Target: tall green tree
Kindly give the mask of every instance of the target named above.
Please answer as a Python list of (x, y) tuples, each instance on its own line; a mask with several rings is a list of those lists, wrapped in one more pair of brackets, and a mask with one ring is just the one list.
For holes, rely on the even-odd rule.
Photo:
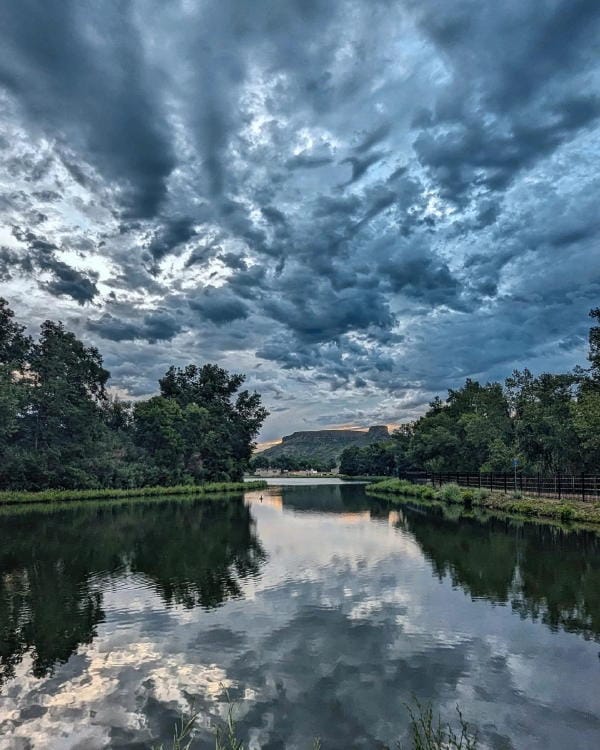
[(582, 457), (582, 469), (589, 472), (600, 472), (600, 308), (595, 308), (590, 311), (589, 315), (595, 323), (590, 329), (588, 359), (590, 363), (589, 371), (580, 373), (580, 385), (576, 401), (572, 405), (573, 423), (574, 429), (580, 442)]
[(512, 425), (509, 412), (509, 406), (500, 384), (490, 383), (483, 385), (468, 378), (463, 387), (455, 390), (449, 390), (446, 403), (437, 398), (431, 403), (428, 412), (416, 422), (408, 454), (415, 465), (434, 471), (449, 471), (478, 472), (488, 465), (492, 451), (497, 454), (499, 445), (510, 445), (512, 438)]
[(343, 451), (340, 458), (340, 473), (351, 476), (390, 476), (396, 472), (396, 447), (392, 441), (388, 443), (377, 443), (365, 446), (350, 446)]
[(183, 435), (184, 417), (180, 405), (173, 399), (158, 396), (145, 401), (138, 402), (134, 408), (134, 440), (138, 446), (142, 447), (150, 460), (148, 468), (148, 482), (154, 484), (173, 484), (182, 481), (184, 470), (184, 439)]
[(5, 467), (10, 463), (9, 454), (11, 450), (14, 435), (18, 428), (18, 419), (19, 413), (25, 402), (28, 383), (25, 379), (24, 371), (25, 365), (31, 345), (31, 339), (24, 334), (24, 326), (19, 325), (14, 319), (14, 312), (10, 309), (6, 300), (0, 297), (0, 463)]
[(575, 396), (578, 377), (572, 373), (562, 374), (553, 374), (545, 373), (535, 377), (527, 368), (522, 371), (514, 371), (512, 376), (506, 379), (506, 389), (513, 416), (515, 427), (515, 450), (524, 458), (526, 470), (547, 473), (581, 471), (581, 454), (579, 441), (572, 417), (572, 406)]
[[(188, 425), (186, 432), (187, 440), (188, 468), (198, 478), (240, 479), (251, 458), (254, 440), (268, 413), (262, 405), (260, 394), (240, 389), (245, 380), (245, 375), (228, 373), (225, 369), (213, 364), (207, 364), (201, 367), (190, 365), (182, 369), (171, 367), (159, 382), (162, 397), (176, 401), (185, 414)], [(189, 429), (190, 420), (197, 425), (196, 429)]]
[(105, 386), (110, 374), (103, 367), (102, 358), (95, 347), (87, 347), (60, 323), (47, 321), (42, 324), (39, 340), (31, 347), (27, 373), (30, 384), (28, 405), (22, 415), (19, 441), (24, 450), (24, 466), (31, 487), (82, 487), (95, 485), (94, 464), (97, 448), (103, 437), (105, 428), (100, 407), (106, 397)]

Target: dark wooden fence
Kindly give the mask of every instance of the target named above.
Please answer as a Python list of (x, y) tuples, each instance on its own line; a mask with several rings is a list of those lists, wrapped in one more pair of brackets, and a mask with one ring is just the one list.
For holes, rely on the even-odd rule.
[(419, 483), (425, 483), (437, 486), (448, 483), (455, 483), (461, 486), (476, 489), (486, 488), (492, 490), (507, 492), (522, 492), (523, 494), (557, 498), (575, 498), (583, 501), (598, 502), (600, 498), (600, 475), (590, 474), (561, 474), (547, 475), (539, 474), (531, 475), (508, 473), (455, 473), (403, 472), (400, 477)]

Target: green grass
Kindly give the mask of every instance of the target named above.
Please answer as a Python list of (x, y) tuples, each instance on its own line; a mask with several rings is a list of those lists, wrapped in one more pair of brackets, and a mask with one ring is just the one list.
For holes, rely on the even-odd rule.
[(269, 485), (264, 481), (258, 480), (247, 482), (216, 482), (192, 485), (157, 486), (125, 489), (97, 489), (69, 490), (55, 489), (36, 492), (6, 491), (0, 493), (0, 504), (46, 503), (72, 501), (149, 497), (181, 495), (203, 495), (207, 494), (241, 492), (251, 490), (264, 489)]
[(573, 500), (568, 502), (555, 500), (550, 498), (526, 497), (521, 492), (507, 494), (497, 491), (492, 492), (487, 489), (464, 488), (452, 483), (446, 484), (435, 488), (430, 485), (414, 484), (406, 480), (388, 479), (367, 486), (367, 493), (387, 496), (391, 498), (411, 497), (463, 505), (467, 507), (476, 506), (529, 517), (549, 518), (566, 522), (573, 521), (588, 523), (600, 523), (600, 504)]
[[(411, 737), (412, 743), (409, 750), (476, 750), (478, 746), (478, 736), (464, 719), (459, 707), (457, 706), (460, 730), (456, 732), (449, 723), (443, 723), (439, 715), (435, 717), (431, 704), (424, 705), (415, 700), (413, 706), (407, 706), (411, 722)], [(398, 748), (402, 750), (404, 746), (399, 743)]]

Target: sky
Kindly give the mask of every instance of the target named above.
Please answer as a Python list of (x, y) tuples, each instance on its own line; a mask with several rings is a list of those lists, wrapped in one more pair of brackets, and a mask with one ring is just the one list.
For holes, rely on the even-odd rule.
[(600, 4), (595, 0), (252, 0), (102, 0), (4, 0), (0, 7), (0, 293), (33, 332), (45, 318), (57, 319), (101, 351), (115, 392), (132, 399), (151, 395), (168, 366), (212, 362), (246, 375), (271, 412), (260, 437), (266, 441), (295, 430), (409, 421), (422, 413), (431, 399), (471, 377), (484, 381), (505, 378), (515, 367), (554, 372), (585, 363), (588, 311), (600, 303)]

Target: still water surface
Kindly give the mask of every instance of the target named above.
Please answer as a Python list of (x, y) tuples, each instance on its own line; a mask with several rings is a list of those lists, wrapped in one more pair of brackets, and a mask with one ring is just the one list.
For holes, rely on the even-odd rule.
[(213, 727), (226, 710), (226, 689), (236, 705), (240, 734), (252, 748), (310, 748), (316, 735), (326, 748), (380, 748), (406, 736), (406, 703), (413, 696), (432, 703), (449, 719), (459, 702), (467, 719), (476, 723), (485, 748), (584, 750), (600, 746), (600, 537), (590, 532), (565, 532), (549, 525), (524, 524), (497, 517), (460, 517), (459, 510), (407, 505), (394, 509), (367, 498), (361, 485), (296, 483), (221, 501), (177, 499), (77, 505), (55, 509), (2, 509), (0, 516), (0, 749), (146, 748), (169, 739), (180, 711), (192, 704), (201, 712), (196, 748), (214, 747)]

